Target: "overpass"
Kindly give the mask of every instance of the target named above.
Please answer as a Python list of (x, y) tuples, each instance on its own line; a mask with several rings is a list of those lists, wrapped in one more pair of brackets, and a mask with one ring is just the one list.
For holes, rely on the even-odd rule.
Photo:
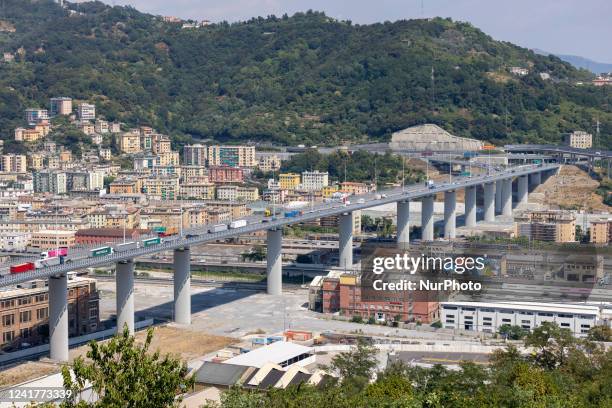
[(607, 150), (585, 149), (575, 148), (567, 146), (536, 144), (522, 144), (520, 145), (507, 145), (503, 147), (506, 152), (538, 153), (545, 152), (545, 153), (563, 155), (586, 157), (591, 159), (612, 160), (612, 151)]
[(435, 194), (444, 193), (444, 238), (454, 240), (456, 232), (456, 190), (465, 188), (465, 223), (468, 228), (476, 225), (476, 188), (482, 185), (484, 192), (484, 221), (494, 221), (496, 211), (505, 216), (512, 216), (512, 180), (517, 179), (517, 204), (526, 202), (530, 184), (539, 185), (543, 178), (558, 172), (559, 164), (545, 164), (516, 167), (471, 177), (454, 177), (452, 182), (429, 186), (421, 184), (350, 197), (351, 203), (330, 202), (309, 206), (299, 216), (273, 219), (260, 216), (247, 217), (248, 224), (243, 227), (217, 232), (209, 231), (207, 226), (184, 230), (184, 235), (167, 238), (159, 244), (97, 257), (89, 257), (85, 249), (70, 255), (63, 264), (12, 275), (7, 275), (0, 279), (0, 288), (37, 279), (48, 279), (49, 301), (50, 358), (61, 362), (68, 360), (68, 273), (83, 268), (94, 268), (116, 263), (117, 307), (117, 326), (120, 331), (126, 324), (130, 331), (134, 331), (134, 258), (165, 251), (174, 251), (174, 319), (176, 323), (186, 325), (191, 324), (190, 271), (190, 247), (263, 230), (267, 231), (267, 294), (282, 295), (282, 226), (309, 221), (328, 216), (339, 216), (339, 267), (353, 269), (353, 216), (351, 212), (391, 203), (397, 203), (397, 242), (399, 247), (407, 247), (409, 243), (409, 202), (416, 199), (422, 202), (421, 220), (423, 241), (434, 241), (434, 226), (433, 207)]

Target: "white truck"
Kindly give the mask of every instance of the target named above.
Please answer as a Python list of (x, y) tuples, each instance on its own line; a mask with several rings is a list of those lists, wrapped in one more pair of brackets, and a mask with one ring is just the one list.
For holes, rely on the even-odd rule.
[(218, 224), (213, 226), (207, 231), (210, 233), (215, 233), (227, 230), (228, 228), (229, 227), (225, 224)]
[(435, 188), (434, 181), (432, 180), (427, 180), (425, 184), (429, 189), (431, 189)]
[(139, 243), (137, 242), (131, 241), (133, 242), (128, 242), (119, 244), (115, 246), (115, 251), (118, 252), (123, 252), (131, 250), (134, 250), (139, 248)]
[(244, 227), (247, 225), (247, 221), (245, 220), (235, 220), (237, 221), (232, 221), (229, 226), (230, 229), (235, 229)]
[(39, 269), (50, 266), (60, 265), (61, 261), (59, 257), (49, 257), (51, 258), (42, 259), (35, 261), (34, 264), (36, 269)]

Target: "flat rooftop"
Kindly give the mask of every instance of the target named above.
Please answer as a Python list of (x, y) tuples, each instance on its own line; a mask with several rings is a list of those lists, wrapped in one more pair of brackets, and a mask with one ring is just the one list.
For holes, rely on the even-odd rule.
[(260, 368), (270, 362), (277, 364), (303, 354), (312, 352), (312, 348), (285, 341), (280, 341), (255, 349), (251, 351), (237, 356), (224, 361), (225, 364), (230, 364), (255, 367)]
[(478, 308), (505, 309), (532, 311), (554, 312), (580, 314), (593, 315), (598, 316), (600, 313), (600, 308), (597, 306), (570, 304), (542, 303), (534, 302), (449, 302), (440, 302), (442, 307), (446, 305), (450, 306)]

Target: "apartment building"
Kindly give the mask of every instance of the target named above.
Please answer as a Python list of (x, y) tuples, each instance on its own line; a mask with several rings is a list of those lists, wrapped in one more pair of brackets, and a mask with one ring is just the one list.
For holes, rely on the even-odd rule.
[(259, 199), (259, 195), (257, 187), (247, 187), (231, 185), (219, 185), (216, 189), (217, 200), (241, 201), (255, 201)]
[(111, 149), (107, 148), (101, 148), (99, 151), (99, 157), (104, 160), (110, 161), (112, 158), (112, 153)]
[(596, 244), (607, 244), (612, 242), (612, 219), (606, 218), (607, 219), (593, 220), (590, 221), (590, 242)]
[(593, 141), (592, 134), (582, 131), (575, 131), (565, 136), (565, 142), (568, 146), (576, 148), (584, 149), (588, 149), (593, 147)]
[[(105, 245), (123, 241), (124, 236), (124, 232), (122, 228), (87, 228), (75, 232), (75, 243), (81, 245)], [(138, 240), (144, 231), (137, 229), (125, 229), (125, 239), (131, 241)]]
[(79, 120), (84, 121), (91, 121), (95, 120), (96, 116), (96, 110), (95, 105), (86, 103), (80, 103), (77, 108), (77, 112), (78, 114)]
[(49, 115), (47, 109), (29, 108), (25, 110), (25, 119), (29, 126), (33, 126), (37, 124), (41, 121), (45, 120), (45, 121), (49, 119)]
[(211, 166), (208, 170), (208, 175), (210, 182), (217, 183), (229, 183), (233, 182), (238, 183), (242, 183), (244, 180), (244, 173), (242, 169), (233, 167), (225, 166)]
[(26, 249), (30, 243), (31, 239), (31, 233), (1, 232), (0, 233), (0, 250), (5, 251), (22, 251)]
[(119, 140), (119, 149), (122, 153), (131, 154), (137, 153), (142, 151), (140, 139), (140, 134), (133, 132), (127, 132), (116, 135)]
[(293, 173), (281, 173), (279, 176), (279, 182), (281, 190), (294, 190), (298, 188), (301, 182), (301, 178), (299, 174)]
[(96, 133), (103, 134), (109, 133), (109, 122), (104, 120), (98, 119), (97, 119), (94, 124), (94, 130)]
[(306, 171), (302, 172), (301, 181), (301, 188), (306, 191), (316, 191), (320, 190), (325, 187), (329, 185), (329, 177), (327, 172), (321, 172), (314, 170), (316, 171)]
[(593, 326), (597, 325), (600, 317), (600, 308), (595, 306), (572, 304), (539, 303), (521, 302), (503, 302), (495, 303), (473, 302), (442, 302), (440, 306), (440, 314), (441, 322), (444, 328), (486, 332), (493, 333), (497, 332), (502, 325), (519, 326), (526, 330), (532, 330), (538, 327), (544, 322), (552, 322), (557, 324), (562, 328), (569, 329), (575, 336), (584, 337)]
[(260, 158), (258, 164), (259, 169), (263, 172), (267, 172), (276, 171), (280, 170), (281, 165), (281, 161), (279, 157), (274, 154), (269, 155), (265, 155)]
[[(30, 346), (42, 344), (48, 341), (49, 331), (49, 309), (48, 288), (44, 280), (32, 281), (27, 287), (12, 289), (0, 292), (0, 309), (2, 337), (2, 351), (9, 351), (20, 347), (26, 344)], [(97, 331), (100, 325), (99, 314), (99, 295), (95, 279), (80, 277), (70, 274), (68, 280), (68, 328), (70, 336), (77, 336)]]
[(249, 167), (255, 167), (257, 163), (255, 156), (255, 146), (229, 146), (213, 145), (207, 147), (207, 162), (209, 166)]
[(205, 166), (207, 158), (207, 146), (199, 144), (195, 144), (193, 145), (185, 145), (183, 148), (183, 160), (185, 165), (190, 166)]
[[(330, 228), (339, 228), (339, 216), (335, 215), (320, 218), (320, 226)], [(352, 212), (353, 216), (353, 230), (354, 234), (361, 234), (361, 210), (356, 210)]]
[(160, 153), (158, 154), (159, 160), (159, 165), (162, 166), (173, 166), (178, 167), (179, 165), (179, 154), (178, 152), (170, 151), (165, 151), (167, 152)]
[(165, 177), (153, 177), (142, 179), (142, 192), (148, 196), (158, 197), (162, 200), (173, 200), (178, 197), (179, 191), (179, 178), (174, 176), (169, 176)]
[(230, 211), (232, 219), (235, 219), (245, 217), (251, 214), (251, 209), (247, 207), (246, 203), (242, 202), (217, 200), (212, 200), (206, 202), (208, 208), (216, 208)]
[(28, 155), (26, 159), (28, 169), (36, 171), (37, 170), (41, 170), (44, 166), (44, 157), (42, 154), (34, 153), (29, 155)]
[(13, 173), (27, 173), (27, 160), (25, 155), (5, 154), (0, 157), (0, 169), (2, 172)]
[(112, 182), (109, 186), (109, 194), (139, 194), (141, 191), (141, 183), (139, 180), (131, 179), (117, 179)]
[(359, 195), (368, 193), (376, 190), (376, 185), (369, 185), (365, 183), (355, 182), (344, 182), (340, 183), (339, 191), (345, 193), (349, 195)]
[(167, 135), (157, 134), (152, 134), (152, 149), (153, 153), (158, 154), (163, 154), (171, 152), (171, 143), (170, 139)]
[(72, 104), (72, 99), (67, 97), (55, 97), (50, 99), (50, 113), (51, 117), (63, 115), (71, 115), (73, 107)]
[(570, 211), (552, 210), (543, 210), (541, 211), (524, 211), (517, 214), (514, 219), (515, 225), (515, 235), (522, 237), (526, 237), (532, 240), (538, 241), (559, 242), (575, 242), (575, 217)]
[(33, 184), (34, 192), (39, 193), (65, 194), (67, 191), (67, 180), (66, 173), (46, 170), (33, 172)]
[(193, 199), (198, 199), (211, 200), (215, 198), (215, 184), (211, 183), (180, 183), (180, 196), (184, 198)]
[(34, 248), (37, 248), (43, 250), (47, 250), (62, 247), (71, 247), (75, 245), (75, 237), (76, 231), (62, 230), (54, 230), (45, 229), (32, 232), (30, 245)]

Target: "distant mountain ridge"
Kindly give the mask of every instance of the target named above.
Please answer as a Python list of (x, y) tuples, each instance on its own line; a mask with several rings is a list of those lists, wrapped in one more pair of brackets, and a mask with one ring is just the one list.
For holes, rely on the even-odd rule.
[(612, 63), (604, 63), (595, 61), (584, 57), (572, 55), (560, 54), (556, 54), (550, 53), (546, 51), (538, 49), (533, 49), (534, 52), (540, 55), (554, 55), (562, 60), (567, 62), (571, 64), (577, 68), (582, 68), (590, 71), (595, 74), (608, 73), (612, 72)]

